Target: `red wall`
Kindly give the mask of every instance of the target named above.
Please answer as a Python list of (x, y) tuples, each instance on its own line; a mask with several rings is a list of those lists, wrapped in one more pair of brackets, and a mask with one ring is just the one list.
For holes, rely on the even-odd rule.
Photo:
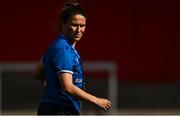
[[(85, 34), (78, 46), (81, 56), (84, 61), (91, 60), (96, 60), (113, 61), (117, 63), (119, 67), (119, 79), (122, 81), (134, 82), (136, 83), (141, 82), (164, 83), (179, 82), (180, 80), (180, 60), (180, 53), (179, 55), (180, 47), (180, 1), (176, 0), (114, 0), (113, 2), (101, 0), (93, 0), (89, 1), (81, 0), (80, 2), (87, 12), (88, 16), (87, 25), (87, 29)], [(0, 33), (0, 58), (1, 62), (10, 61), (38, 61), (47, 47), (57, 35), (56, 26), (57, 21), (56, 21), (58, 9), (62, 7), (62, 1), (58, 0), (15, 0), (5, 1), (6, 0), (0, 2)]]

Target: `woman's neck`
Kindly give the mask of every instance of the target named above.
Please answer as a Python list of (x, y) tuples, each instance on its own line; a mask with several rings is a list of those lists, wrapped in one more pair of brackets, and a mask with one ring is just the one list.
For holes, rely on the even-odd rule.
[(70, 42), (71, 46), (75, 48), (77, 41), (73, 40), (73, 39), (68, 37), (65, 35), (63, 36)]
[(74, 49), (76, 45), (76, 41), (75, 41), (71, 43), (72, 47), (74, 47)]

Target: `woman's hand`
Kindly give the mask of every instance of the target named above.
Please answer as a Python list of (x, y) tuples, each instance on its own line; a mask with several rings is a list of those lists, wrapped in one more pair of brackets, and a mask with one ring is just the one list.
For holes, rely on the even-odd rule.
[(108, 111), (109, 110), (111, 106), (111, 102), (109, 100), (102, 98), (97, 98), (96, 103), (96, 105), (103, 109), (104, 111)]

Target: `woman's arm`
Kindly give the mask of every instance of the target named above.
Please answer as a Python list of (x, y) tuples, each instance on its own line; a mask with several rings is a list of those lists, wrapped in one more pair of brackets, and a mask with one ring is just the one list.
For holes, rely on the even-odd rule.
[(72, 80), (73, 78), (72, 79), (72, 74), (68, 73), (61, 73), (59, 76), (59, 78), (61, 85), (65, 92), (66, 92), (73, 96), (82, 100), (88, 101), (89, 102), (95, 104), (101, 108), (106, 111), (111, 107), (111, 102), (106, 99), (96, 97), (88, 93), (74, 85)]

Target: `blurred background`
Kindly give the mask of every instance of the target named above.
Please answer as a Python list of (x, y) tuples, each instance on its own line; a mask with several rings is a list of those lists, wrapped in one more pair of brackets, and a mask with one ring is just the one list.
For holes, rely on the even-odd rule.
[[(86, 75), (88, 81), (87, 90), (91, 93), (100, 97), (107, 97), (113, 101), (113, 109), (107, 113), (112, 114), (180, 114), (180, 53), (180, 1), (176, 0), (115, 0), (111, 1), (97, 0), (80, 0), (80, 3), (86, 11), (88, 15), (86, 32), (84, 36), (77, 46), (79, 52), (84, 63)], [(1, 0), (0, 5), (0, 81), (0, 110), (1, 114), (31, 114), (35, 114), (43, 91), (43, 83), (31, 79), (31, 72), (36, 63), (39, 62), (42, 55), (49, 45), (55, 38), (58, 34), (57, 27), (58, 21), (57, 19), (58, 13), (62, 8), (63, 4), (63, 0), (7, 0)], [(83, 114), (105, 114), (91, 104), (83, 103)]]

